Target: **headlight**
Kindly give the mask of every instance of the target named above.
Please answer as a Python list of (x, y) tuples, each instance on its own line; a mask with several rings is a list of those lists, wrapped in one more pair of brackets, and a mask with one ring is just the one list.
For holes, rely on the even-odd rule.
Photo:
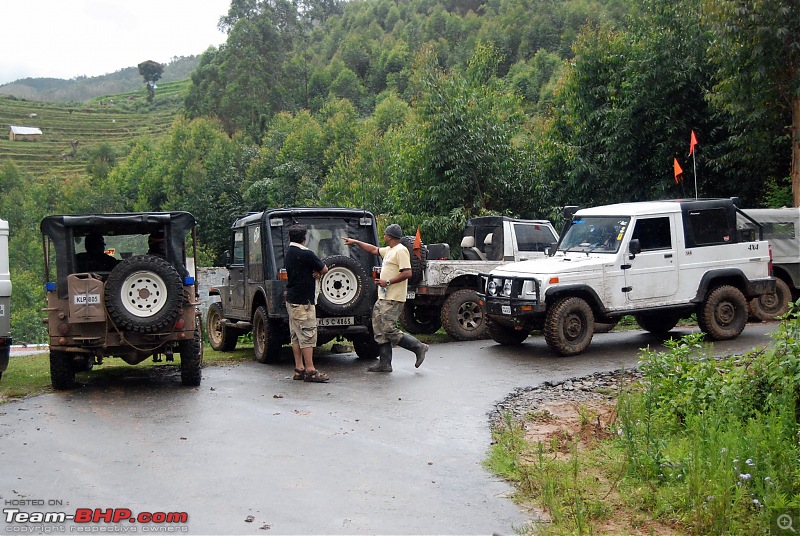
[(511, 292), (512, 282), (510, 279), (504, 282), (503, 289), (503, 295), (507, 296), (511, 296)]
[(491, 296), (496, 296), (497, 294), (497, 288), (498, 286), (496, 281), (492, 279), (488, 282), (487, 287), (487, 294)]

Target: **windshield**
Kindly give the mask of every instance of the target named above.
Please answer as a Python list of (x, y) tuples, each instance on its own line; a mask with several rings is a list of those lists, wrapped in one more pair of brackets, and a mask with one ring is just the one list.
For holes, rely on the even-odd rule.
[(606, 253), (616, 253), (630, 221), (630, 217), (606, 216), (600, 216), (584, 217), (576, 216), (559, 247), (559, 251), (576, 251)]

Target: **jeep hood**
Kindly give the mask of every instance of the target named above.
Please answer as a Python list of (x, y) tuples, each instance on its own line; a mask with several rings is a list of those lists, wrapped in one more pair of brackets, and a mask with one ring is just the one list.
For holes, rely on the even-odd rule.
[(492, 275), (517, 277), (528, 276), (548, 276), (560, 274), (580, 272), (596, 272), (612, 262), (618, 256), (610, 254), (591, 254), (587, 256), (585, 253), (570, 253), (566, 255), (559, 254), (553, 257), (548, 257), (505, 264), (493, 270)]

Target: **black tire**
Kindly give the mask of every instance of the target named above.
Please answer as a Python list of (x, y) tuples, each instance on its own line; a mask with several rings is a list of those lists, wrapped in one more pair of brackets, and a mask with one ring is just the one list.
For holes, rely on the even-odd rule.
[(585, 300), (577, 297), (568, 297), (557, 301), (547, 312), (544, 325), (544, 334), (547, 345), (561, 356), (567, 356), (576, 355), (584, 351), (589, 345), (592, 339), (594, 331), (594, 316), (590, 306)]
[(476, 340), (486, 338), (487, 331), (486, 315), (479, 296), (477, 292), (471, 289), (462, 289), (453, 293), (445, 300), (441, 312), (441, 322), (446, 332), (453, 338), (461, 341)]
[(221, 305), (217, 302), (210, 305), (206, 315), (206, 322), (208, 337), (212, 348), (217, 351), (231, 351), (235, 349), (238, 339), (238, 331), (224, 325), (224, 315)]
[(613, 330), (617, 325), (620, 319), (616, 319), (610, 322), (595, 322), (594, 329), (594, 334), (601, 333), (607, 333)]
[(740, 290), (730, 285), (722, 285), (710, 291), (703, 302), (697, 315), (699, 328), (712, 340), (718, 341), (736, 338), (743, 330), (746, 324), (748, 315), (746, 299)]
[(191, 340), (180, 341), (178, 345), (178, 351), (180, 355), (181, 362), (180, 366), (181, 372), (181, 381), (183, 386), (199, 386), (202, 378), (202, 340), (199, 327), (197, 327)]
[(180, 276), (171, 264), (161, 257), (149, 255), (129, 257), (120, 262), (109, 275), (105, 288), (105, 304), (109, 315), (116, 327), (122, 330), (144, 333), (154, 333), (172, 329), (173, 324), (180, 312), (183, 302), (183, 283)]
[(318, 299), (317, 307), (328, 314), (340, 316), (354, 313), (359, 307), (364, 299), (371, 295), (369, 291), (374, 284), (363, 267), (354, 259), (341, 255), (332, 255), (322, 260), (328, 268), (328, 272), (322, 277), (320, 284), (321, 288)]
[(361, 337), (357, 337), (352, 339), (354, 350), (358, 357), (362, 359), (373, 359), (379, 356), (379, 344), (374, 339), (371, 333)]
[(781, 279), (776, 279), (776, 289), (775, 293), (767, 294), (751, 299), (748, 305), (749, 309), (749, 315), (754, 319), (760, 321), (772, 321), (788, 312), (792, 296), (791, 290), (787, 284)]
[(417, 285), (422, 279), (427, 259), (427, 251), (425, 248), (421, 248), (420, 253), (420, 257), (417, 256), (413, 249), (415, 238), (414, 236), (405, 236), (401, 238), (401, 243), (409, 250), (411, 263), (412, 275), (408, 280), (408, 285)]
[(73, 355), (68, 352), (50, 350), (50, 366), (51, 384), (55, 390), (65, 390), (75, 387), (75, 368), (73, 364)]
[(653, 334), (659, 336), (664, 336), (672, 330), (677, 324), (681, 318), (679, 314), (671, 313), (644, 313), (635, 315), (634, 316), (640, 328)]
[(439, 309), (433, 306), (425, 306), (415, 305), (414, 300), (409, 300), (405, 302), (399, 321), (404, 331), (413, 334), (431, 334), (436, 332), (442, 326)]
[(494, 341), (505, 346), (516, 346), (520, 345), (526, 340), (531, 331), (519, 329), (494, 322), (487, 318), (487, 332)]
[(283, 336), (278, 332), (280, 323), (269, 318), (266, 306), (261, 306), (256, 309), (253, 317), (252, 326), (255, 360), (261, 363), (273, 363), (279, 360), (283, 340)]

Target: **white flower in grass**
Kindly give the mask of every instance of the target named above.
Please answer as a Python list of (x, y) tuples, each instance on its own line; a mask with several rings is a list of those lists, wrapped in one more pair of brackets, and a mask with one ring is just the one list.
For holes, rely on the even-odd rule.
[(748, 481), (752, 479), (752, 477), (749, 473), (745, 473), (739, 475), (740, 480), (744, 481)]
[(751, 467), (755, 466), (755, 463), (752, 461), (753, 460), (748, 458), (745, 462), (746, 464), (747, 465)]

